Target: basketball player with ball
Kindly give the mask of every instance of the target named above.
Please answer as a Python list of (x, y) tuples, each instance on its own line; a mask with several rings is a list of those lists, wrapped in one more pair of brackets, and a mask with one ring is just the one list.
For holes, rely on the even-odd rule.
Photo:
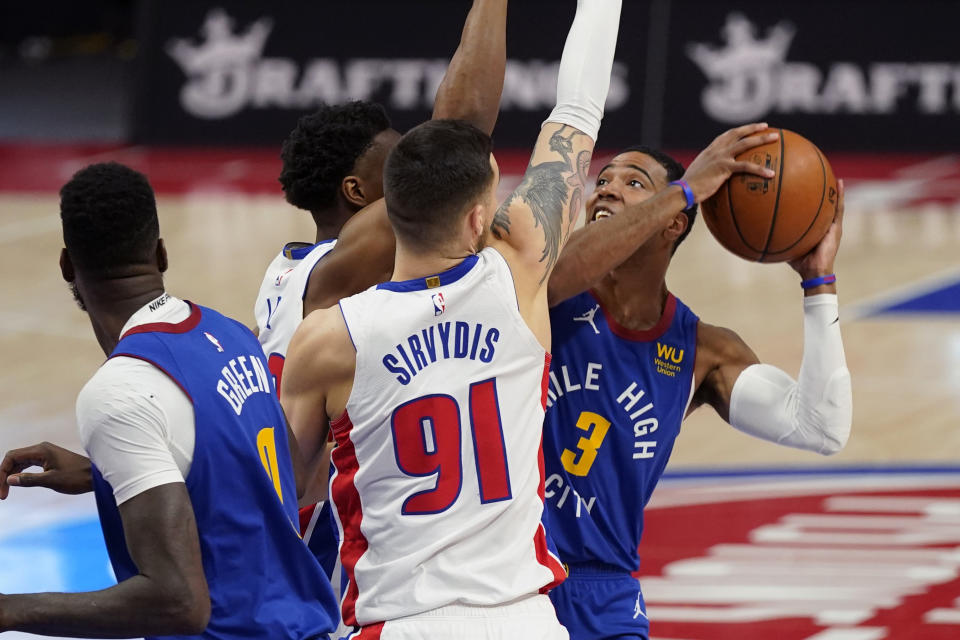
[[(819, 150), (798, 135), (757, 124), (730, 130), (719, 137), (686, 169), (664, 153), (640, 146), (627, 149), (602, 168), (587, 204), (588, 225), (572, 234), (552, 276), (549, 289), (553, 343), (544, 432), (547, 507), (551, 534), (570, 576), (550, 594), (559, 618), (573, 639), (648, 638), (649, 626), (639, 582), (630, 575), (638, 569), (644, 507), (665, 467), (684, 416), (706, 403), (735, 428), (761, 439), (829, 456), (847, 443), (852, 417), (851, 383), (840, 335), (834, 265), (842, 230), (843, 192)], [(799, 273), (803, 293), (804, 351), (798, 381), (774, 366), (764, 364), (734, 331), (703, 322), (668, 290), (665, 277), (672, 258), (694, 221), (701, 202), (708, 225), (724, 246), (753, 261), (786, 261)]]

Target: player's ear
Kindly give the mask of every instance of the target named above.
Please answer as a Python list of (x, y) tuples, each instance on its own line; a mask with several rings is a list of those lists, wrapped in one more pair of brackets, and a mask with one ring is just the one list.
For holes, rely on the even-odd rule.
[(67, 282), (73, 282), (75, 279), (75, 275), (73, 265), (66, 248), (62, 248), (59, 261), (62, 277)]
[(664, 233), (666, 238), (671, 242), (676, 241), (683, 233), (687, 229), (689, 222), (687, 215), (681, 212), (675, 215), (671, 220), (665, 229)]
[(341, 191), (343, 196), (350, 205), (359, 209), (364, 207), (368, 204), (364, 189), (361, 180), (356, 176), (346, 176), (341, 183)]
[(157, 243), (156, 256), (158, 268), (161, 273), (164, 273), (168, 267), (168, 258), (163, 239), (159, 238)]
[(478, 202), (471, 210), (468, 216), (468, 221), (473, 238), (478, 238), (483, 236), (486, 228), (485, 207)]

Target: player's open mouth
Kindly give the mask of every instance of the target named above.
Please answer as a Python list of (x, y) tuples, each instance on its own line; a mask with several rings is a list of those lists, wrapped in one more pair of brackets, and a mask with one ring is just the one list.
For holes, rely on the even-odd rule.
[(594, 213), (593, 218), (594, 220), (598, 220), (602, 218), (611, 217), (614, 215), (611, 211), (605, 208), (597, 208)]

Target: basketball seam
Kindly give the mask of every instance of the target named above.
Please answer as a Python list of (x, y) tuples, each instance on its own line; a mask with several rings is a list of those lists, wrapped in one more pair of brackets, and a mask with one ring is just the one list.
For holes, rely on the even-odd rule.
[[(743, 245), (752, 251), (760, 253), (762, 251), (754, 247), (747, 241), (741, 231), (738, 223), (733, 203), (729, 181), (725, 186), (727, 194), (728, 204), (728, 208), (736, 231)], [(733, 179), (732, 175), (729, 180)]]
[(779, 129), (780, 157), (779, 170), (777, 178), (777, 190), (774, 209), (772, 215), (770, 228), (767, 240), (761, 255), (758, 261), (763, 261), (767, 254), (775, 230), (782, 188), (782, 183), (785, 164), (785, 154), (784, 133), (782, 128)]
[(804, 233), (796, 239), (794, 243), (780, 250), (765, 255), (775, 256), (789, 251), (803, 240), (813, 227), (822, 212), (827, 187), (826, 180), (826, 169), (824, 160), (822, 155), (817, 149), (817, 156), (821, 164), (822, 176), (822, 187), (821, 200), (816, 214), (811, 221)]

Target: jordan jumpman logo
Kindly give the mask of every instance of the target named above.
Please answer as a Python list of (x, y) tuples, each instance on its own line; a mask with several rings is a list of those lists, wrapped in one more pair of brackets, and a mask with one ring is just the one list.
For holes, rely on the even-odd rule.
[(594, 317), (600, 307), (597, 304), (594, 308), (586, 312), (580, 316), (575, 316), (572, 320), (577, 321), (589, 322), (595, 333), (596, 334), (600, 334), (600, 333), (595, 323)]

